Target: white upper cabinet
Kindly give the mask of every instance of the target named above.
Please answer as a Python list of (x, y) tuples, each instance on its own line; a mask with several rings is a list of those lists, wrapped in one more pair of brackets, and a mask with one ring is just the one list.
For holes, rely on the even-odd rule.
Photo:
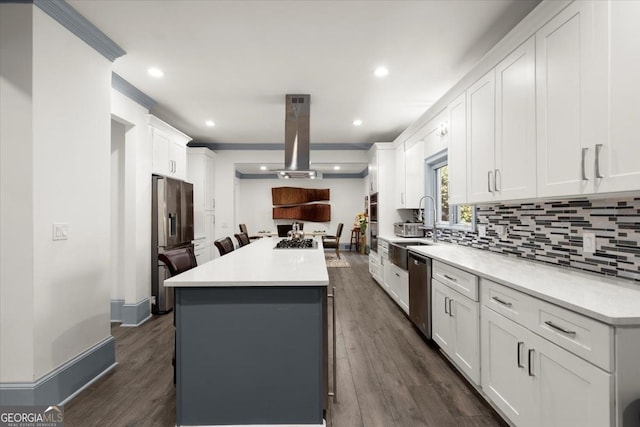
[(369, 186), (369, 192), (374, 193), (378, 191), (378, 175), (377, 171), (378, 165), (378, 160), (377, 156), (378, 154), (375, 146), (369, 150), (369, 162), (368, 166)]
[(597, 118), (594, 112), (598, 84), (603, 84), (597, 81), (597, 66), (594, 62), (595, 47), (594, 40), (594, 2), (578, 1), (571, 4), (540, 29), (536, 34), (536, 72), (537, 106), (538, 195), (542, 197), (549, 196), (564, 196), (593, 192), (593, 161), (596, 142), (594, 136), (597, 127), (596, 120), (604, 120), (604, 116)]
[(186, 144), (192, 139), (154, 116), (149, 115), (150, 134), (152, 145), (152, 173), (167, 176), (183, 180), (187, 179), (187, 165)]
[[(635, 191), (640, 189), (640, 110), (637, 103), (640, 98), (640, 33), (638, 25), (640, 14), (640, 1), (613, 1), (609, 2), (596, 2), (595, 14), (598, 18), (597, 22), (596, 43), (598, 43), (598, 64), (609, 64), (601, 69), (605, 75), (600, 78), (606, 82), (599, 95), (599, 100), (596, 105), (604, 107), (604, 112), (596, 119), (605, 132), (599, 133), (593, 149), (593, 170), (591, 174), (597, 192)], [(600, 29), (605, 28), (606, 32)]]
[(467, 203), (467, 148), (466, 141), (467, 137), (466, 112), (466, 95), (463, 93), (450, 104), (447, 108), (448, 125), (446, 126), (448, 139), (448, 160), (449, 182), (449, 202), (454, 205)]
[(493, 202), (497, 201), (530, 198), (536, 197), (535, 68), (535, 39), (531, 37), (482, 78), (467, 90), (467, 153), (469, 157), (467, 164), (467, 194), (469, 203)]
[(406, 207), (406, 196), (405, 187), (406, 183), (405, 172), (405, 146), (404, 142), (396, 147), (395, 156), (395, 209), (401, 209)]
[(535, 58), (535, 38), (531, 37), (501, 62), (496, 68), (496, 124), (495, 147), (494, 195), (498, 200), (533, 198), (536, 196), (536, 147)]
[(420, 198), (425, 194), (425, 179), (424, 152), (425, 139), (420, 139), (412, 143), (405, 143), (405, 202), (404, 207), (410, 209), (418, 209)]
[(493, 199), (493, 193), (495, 189), (494, 160), (495, 128), (495, 70), (491, 70), (467, 90), (467, 154), (468, 158), (467, 167), (467, 194), (469, 203), (482, 202)]

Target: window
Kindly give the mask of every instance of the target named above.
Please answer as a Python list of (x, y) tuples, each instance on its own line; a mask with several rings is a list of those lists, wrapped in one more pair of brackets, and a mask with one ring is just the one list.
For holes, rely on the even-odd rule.
[[(467, 230), (473, 230), (475, 227), (475, 210), (473, 206), (469, 205), (449, 205), (449, 182), (447, 156), (446, 151), (427, 159), (426, 164), (426, 181), (427, 194), (433, 196), (436, 202), (436, 223), (438, 228), (453, 228)], [(427, 224), (433, 224), (431, 213), (425, 216), (428, 219)]]

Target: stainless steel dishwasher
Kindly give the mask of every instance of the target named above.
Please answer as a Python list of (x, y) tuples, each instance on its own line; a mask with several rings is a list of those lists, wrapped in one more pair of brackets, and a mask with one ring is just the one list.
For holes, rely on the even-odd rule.
[(432, 333), (431, 299), (432, 261), (431, 259), (411, 251), (409, 251), (408, 258), (409, 290), (409, 315), (410, 319), (419, 330), (423, 333), (426, 338), (431, 339)]

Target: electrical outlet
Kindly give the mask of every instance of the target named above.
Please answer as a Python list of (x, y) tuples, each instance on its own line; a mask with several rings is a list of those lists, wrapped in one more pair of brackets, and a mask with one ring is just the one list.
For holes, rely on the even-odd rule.
[(500, 240), (506, 239), (506, 238), (508, 234), (508, 230), (506, 225), (496, 225), (494, 228), (497, 235)]
[(477, 226), (478, 232), (478, 236), (481, 238), (486, 237), (486, 233), (487, 229), (486, 225), (479, 225)]
[(583, 233), (583, 252), (591, 254), (595, 252), (596, 250), (596, 240), (595, 233), (585, 233), (587, 232)]

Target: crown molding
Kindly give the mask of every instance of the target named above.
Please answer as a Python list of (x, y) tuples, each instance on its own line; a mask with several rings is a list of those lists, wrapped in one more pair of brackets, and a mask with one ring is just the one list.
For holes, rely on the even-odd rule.
[[(234, 150), (238, 151), (245, 150), (263, 151), (284, 150), (284, 143), (212, 143), (196, 141), (191, 141), (188, 146), (191, 147), (206, 147), (213, 151)], [(310, 144), (310, 150), (320, 151), (325, 150), (338, 151), (342, 150), (357, 151), (367, 151), (371, 148), (372, 144), (364, 143), (318, 143), (314, 144)]]
[(33, 4), (51, 17), (110, 61), (112, 62), (119, 57), (125, 55), (125, 51), (104, 33), (67, 3), (65, 0), (0, 0), (0, 3)]
[(116, 90), (142, 106), (149, 110), (158, 103), (155, 100), (148, 96), (123, 78), (115, 73), (112, 73), (112, 88)]

